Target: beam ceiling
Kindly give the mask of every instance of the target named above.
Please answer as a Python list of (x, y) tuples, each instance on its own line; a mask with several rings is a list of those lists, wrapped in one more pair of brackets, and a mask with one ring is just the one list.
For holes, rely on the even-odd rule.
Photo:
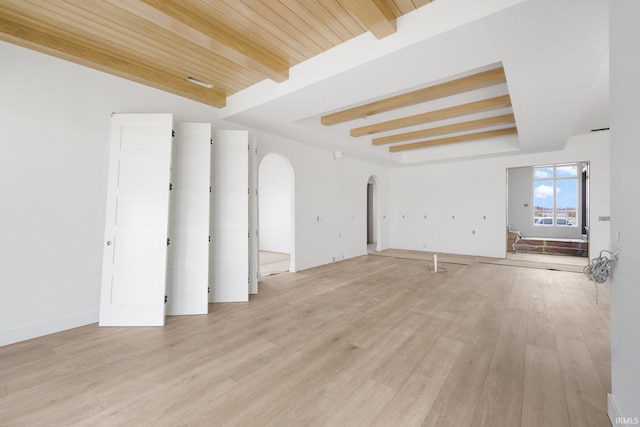
[[(289, 79), (289, 68), (369, 31), (379, 39), (395, 33), (397, 18), (427, 4), (430, 0), (320, 0), (313, 2), (302, 0), (69, 0), (61, 1), (39, 0), (3, 0), (0, 4), (0, 39), (220, 108), (225, 107), (227, 97), (266, 79), (280, 83)], [(507, 77), (502, 66), (493, 66), (418, 89), (324, 115), (319, 121), (326, 126), (334, 126), (365, 118), (373, 118), (371, 124), (350, 127), (349, 136), (359, 138), (382, 134), (369, 140), (373, 146), (390, 145), (391, 152), (471, 140), (475, 137), (497, 136), (510, 133), (504, 127), (515, 124), (508, 89), (483, 91), (489, 88), (506, 88)], [(439, 140), (417, 140), (442, 136)], [(194, 84), (192, 79), (206, 84)], [(481, 129), (485, 132), (469, 133)]]
[[(368, 31), (380, 39), (395, 32), (396, 19), (403, 14), (413, 11), (422, 4), (404, 0), (321, 0), (317, 1), (293, 0), (222, 0), (216, 1), (194, 0), (2, 0), (0, 4), (0, 39), (74, 62), (220, 108), (226, 106), (226, 97), (266, 79), (282, 82), (288, 79), (291, 67)], [(213, 85), (210, 90), (187, 81), (188, 76)]]
[(412, 143), (408, 144), (397, 145), (389, 147), (389, 152), (397, 152), (448, 144), (473, 141), (498, 137), (508, 135), (517, 134), (517, 129), (513, 127), (497, 130), (480, 132), (450, 137)]
[(393, 10), (388, 3), (382, 0), (364, 1), (340, 0), (341, 6), (356, 18), (363, 28), (368, 28), (376, 38), (380, 39), (388, 36), (396, 32), (396, 17)]
[(353, 137), (357, 137), (419, 125), (468, 115), (472, 114), (504, 108), (512, 106), (509, 94), (496, 97), (472, 102), (445, 108), (430, 111), (423, 113), (386, 121), (351, 129), (350, 134)]
[(374, 138), (371, 143), (376, 146), (416, 139), (425, 138), (442, 135), (466, 131), (479, 129), (492, 126), (510, 124), (515, 124), (515, 118), (513, 114), (503, 114), (505, 115), (494, 116), (482, 119), (461, 122), (448, 125), (393, 135), (385, 137)]
[(467, 76), (406, 93), (326, 115), (321, 118), (321, 123), (328, 126), (337, 124), (386, 112), (405, 107), (411, 106), (473, 90), (500, 84), (506, 82), (506, 78), (503, 67), (500, 67)]
[[(489, 138), (493, 138), (517, 133), (515, 126), (507, 128), (504, 126), (515, 125), (515, 117), (511, 109), (511, 101), (506, 84), (507, 80), (503, 66), (495, 66), (486, 70), (473, 72), (463, 77), (455, 78), (419, 89), (327, 114), (320, 117), (320, 122), (327, 127), (365, 118), (372, 119), (376, 122), (363, 126), (349, 128), (349, 135), (355, 139), (381, 133), (387, 135), (371, 138), (372, 146), (378, 146), (437, 136), (450, 135), (442, 138), (391, 146), (388, 151), (392, 153), (397, 152)], [(483, 132), (458, 134), (485, 128), (494, 128)], [(485, 97), (488, 89), (492, 94), (508, 92), (498, 96)], [(436, 126), (424, 127), (434, 122)], [(392, 113), (393, 119), (386, 113)]]

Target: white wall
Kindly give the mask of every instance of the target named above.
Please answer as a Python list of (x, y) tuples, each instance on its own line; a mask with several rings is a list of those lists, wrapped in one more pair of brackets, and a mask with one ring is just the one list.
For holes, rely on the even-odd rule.
[(294, 177), (292, 167), (285, 158), (275, 154), (269, 154), (262, 159), (259, 166), (259, 237), (259, 244), (260, 250), (290, 254), (291, 250), (292, 224), (291, 204)]
[(106, 189), (110, 116), (112, 112), (129, 113), (174, 113), (175, 121), (213, 122), (219, 116), (216, 109), (9, 44), (0, 41), (0, 178), (0, 193), (3, 197), (0, 221), (3, 225), (0, 243), (0, 345), (95, 322), (98, 317)]
[(591, 161), (590, 207), (591, 237), (590, 252), (597, 255), (601, 249), (609, 249), (609, 222), (598, 222), (598, 216), (609, 216), (609, 136), (607, 132), (602, 132), (570, 138), (564, 151), (558, 152), (514, 156), (395, 169), (391, 171), (391, 246), (395, 248), (498, 257), (506, 257), (506, 211), (507, 207), (506, 172), (508, 168), (541, 164), (580, 161)]
[(638, 334), (640, 327), (640, 288), (638, 269), (640, 262), (640, 228), (637, 221), (640, 216), (640, 201), (637, 176), (640, 157), (640, 146), (638, 142), (640, 109), (640, 58), (639, 54), (640, 38), (640, 3), (636, 0), (617, 0), (610, 2), (610, 51), (611, 71), (610, 78), (611, 96), (611, 211), (612, 215), (611, 230), (612, 249), (621, 248), (619, 261), (614, 268), (611, 283), (611, 346), (612, 368), (612, 393), (609, 400), (609, 413), (615, 426), (615, 416), (635, 418), (635, 425), (640, 417), (640, 340)]
[(366, 233), (366, 204), (367, 182), (372, 174), (378, 178), (378, 193), (381, 207), (379, 218), (380, 223), (378, 240), (381, 248), (389, 248), (389, 215), (387, 210), (389, 193), (389, 174), (387, 169), (381, 166), (352, 158), (346, 155), (336, 160), (332, 151), (317, 148), (262, 132), (253, 132), (257, 139), (260, 160), (269, 153), (276, 153), (286, 158), (292, 165), (294, 172), (295, 233), (292, 259), (295, 258), (295, 270), (298, 271), (332, 262), (335, 257), (349, 258), (367, 254)]

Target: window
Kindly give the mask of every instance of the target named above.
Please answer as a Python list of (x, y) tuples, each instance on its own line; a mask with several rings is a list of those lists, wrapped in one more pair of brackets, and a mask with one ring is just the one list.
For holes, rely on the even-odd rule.
[(573, 164), (565, 165), (538, 167), (533, 168), (533, 192), (534, 196), (533, 209), (534, 225), (547, 226), (557, 226), (564, 227), (568, 226), (577, 227), (578, 185), (578, 164)]

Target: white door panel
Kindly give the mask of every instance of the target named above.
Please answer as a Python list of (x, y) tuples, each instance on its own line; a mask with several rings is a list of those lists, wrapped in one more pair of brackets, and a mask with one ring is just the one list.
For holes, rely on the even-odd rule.
[(212, 239), (210, 260), (209, 277), (211, 290), (209, 302), (227, 302), (248, 301), (249, 289), (249, 258), (248, 151), (248, 133), (244, 131), (216, 131), (213, 145), (211, 183), (213, 190), (211, 196), (211, 229)]
[(171, 114), (163, 115), (145, 115), (147, 114), (139, 115), (130, 114), (125, 115), (116, 115), (122, 117), (131, 118), (132, 122), (123, 122), (119, 129), (121, 134), (120, 143), (120, 149), (124, 151), (157, 151), (157, 140), (166, 138), (165, 129), (157, 126), (157, 122), (153, 122), (146, 123), (136, 119), (140, 117), (145, 121), (145, 117), (151, 117), (153, 121), (153, 116), (171, 116)]
[[(247, 190), (245, 189), (245, 194), (239, 197), (217, 197), (212, 212), (216, 228), (221, 229), (237, 229), (239, 225), (239, 218), (247, 218), (246, 201), (247, 203)], [(246, 232), (243, 236), (247, 237)]]
[(152, 305), (156, 302), (154, 292), (157, 280), (164, 280), (164, 275), (157, 272), (152, 268), (147, 269), (125, 266), (112, 276), (111, 304), (122, 306)]
[[(166, 169), (167, 165), (165, 159), (151, 160), (134, 158), (132, 159), (123, 159), (119, 161), (118, 180), (118, 187), (122, 188), (133, 189), (137, 188), (142, 189), (151, 189), (156, 188), (157, 184), (160, 179), (166, 179), (167, 174)], [(136, 157), (152, 152), (148, 150), (140, 153), (130, 153)]]
[(138, 224), (157, 225), (162, 225), (166, 220), (166, 210), (162, 211), (165, 201), (163, 197), (133, 196), (122, 196), (117, 198), (116, 217), (115, 221), (117, 225), (134, 225)]
[(237, 230), (231, 229), (220, 229), (219, 227), (215, 235), (215, 246), (222, 249), (218, 255), (219, 259), (241, 252), (246, 251), (247, 235), (244, 235), (244, 240), (239, 239)]
[(185, 158), (181, 164), (172, 166), (172, 181), (174, 189), (200, 189), (206, 187), (208, 192), (209, 182), (210, 172), (209, 168), (202, 165), (200, 159), (191, 160), (190, 158)]
[[(239, 260), (237, 256), (230, 254), (227, 256), (221, 257), (220, 261), (212, 264), (211, 269), (214, 273), (214, 285), (211, 287), (210, 300), (215, 303), (228, 302), (244, 302), (248, 301), (248, 277), (242, 272), (247, 270), (247, 260)], [(215, 276), (221, 277), (220, 272), (225, 271), (229, 272), (223, 281)]]
[(209, 218), (209, 207), (208, 186), (204, 198), (201, 191), (186, 190), (180, 191), (175, 188), (171, 196), (171, 216), (173, 224), (204, 224), (208, 234)]
[(159, 326), (164, 324), (164, 301), (166, 277), (166, 247), (169, 200), (169, 185), (172, 139), (172, 114), (139, 115), (135, 114), (113, 114), (111, 125), (111, 140), (103, 262), (103, 270), (99, 325), (104, 326)]
[(113, 265), (134, 265), (138, 264), (147, 265), (156, 265), (160, 263), (164, 264), (166, 260), (166, 237), (157, 235), (161, 232), (167, 233), (158, 227), (150, 227), (137, 225), (135, 226), (119, 227), (119, 231), (113, 240)]
[(208, 238), (208, 229), (199, 225), (184, 224), (179, 229), (171, 231), (171, 244), (168, 249), (168, 265), (170, 269), (182, 262), (191, 261), (202, 259), (202, 252), (207, 250), (209, 245)]
[(167, 315), (183, 315), (204, 314), (208, 313), (208, 299), (209, 239), (209, 201), (211, 145), (211, 128), (209, 123), (181, 123), (177, 128), (176, 133), (172, 171), (172, 181), (170, 223), (170, 235), (171, 243), (168, 250), (167, 307)]
[[(200, 267), (199, 262), (185, 262), (179, 266), (175, 266), (168, 271), (167, 286), (171, 291), (167, 305), (171, 305), (171, 310), (177, 314), (206, 314), (206, 312), (199, 312), (208, 308), (207, 293), (203, 295), (201, 283), (207, 283), (208, 277), (207, 271), (202, 272)], [(194, 304), (193, 300), (194, 294), (204, 298), (204, 303), (199, 304), (200, 308), (194, 311)]]
[(249, 288), (249, 294), (258, 294), (259, 257), (258, 248), (258, 183), (257, 144), (254, 136), (250, 142), (249, 165), (249, 220), (250, 230), (249, 253), (249, 275), (250, 279)]
[[(214, 176), (213, 178), (217, 185), (213, 188), (217, 191), (217, 198), (239, 197), (241, 192), (244, 192), (243, 196), (248, 196), (247, 176), (238, 172), (237, 168), (243, 168), (239, 164), (236, 168), (221, 168), (214, 172)], [(244, 169), (246, 172), (246, 164)]]

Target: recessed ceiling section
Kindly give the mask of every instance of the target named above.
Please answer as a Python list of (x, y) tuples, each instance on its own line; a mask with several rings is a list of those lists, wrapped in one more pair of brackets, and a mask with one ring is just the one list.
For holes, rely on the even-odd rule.
[[(331, 151), (341, 151), (346, 156), (393, 167), (477, 159), (518, 154), (522, 155), (563, 150), (576, 125), (582, 110), (585, 128), (607, 127), (608, 119), (605, 115), (607, 89), (605, 72), (600, 72), (608, 51), (608, 27), (606, 3), (596, 0), (563, 3), (528, 0), (498, 0), (486, 3), (471, 0), (435, 1), (397, 19), (397, 33), (381, 40), (365, 34), (291, 69), (291, 79), (280, 85), (266, 80), (233, 97), (229, 106), (221, 112), (221, 118), (230, 122), (270, 132), (287, 139)], [(380, 111), (379, 104), (409, 97), (404, 95), (440, 85), (458, 87), (458, 93), (422, 98), (414, 105), (394, 104), (390, 110)], [(459, 79), (502, 68), (503, 82), (460, 92)], [(379, 128), (382, 124), (421, 115), (429, 121), (402, 123), (396, 128)], [(428, 146), (390, 153), (391, 146), (428, 142)], [(353, 114), (341, 123), (330, 124), (342, 111)], [(461, 10), (476, 11), (460, 22)], [(491, 12), (485, 8), (500, 4)]]
[(421, 149), (452, 144), (497, 138), (517, 134), (516, 121), (513, 112), (504, 68), (500, 65), (491, 68), (469, 73), (462, 77), (452, 78), (442, 82), (324, 115), (320, 119), (322, 125), (348, 127), (349, 135), (357, 142), (362, 140), (390, 153)]

